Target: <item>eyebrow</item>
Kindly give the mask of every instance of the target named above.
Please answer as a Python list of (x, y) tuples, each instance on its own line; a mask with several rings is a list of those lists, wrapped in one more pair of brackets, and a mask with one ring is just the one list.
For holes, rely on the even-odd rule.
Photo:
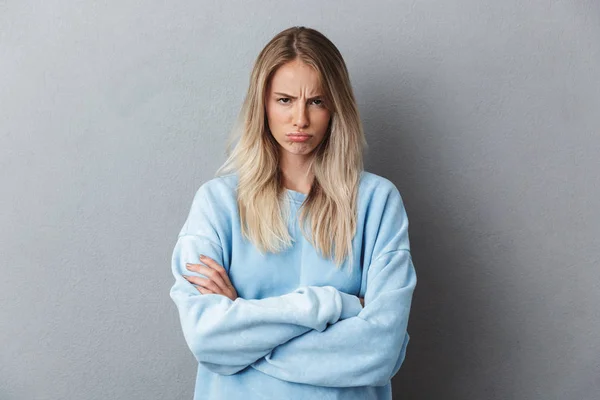
[[(275, 96), (276, 95), (282, 96), (294, 99), (296, 99), (296, 97), (284, 93), (278, 92), (274, 92)], [(313, 96), (315, 97), (311, 97), (307, 100), (313, 100), (318, 98), (322, 98), (324, 96), (320, 94), (321, 95)]]

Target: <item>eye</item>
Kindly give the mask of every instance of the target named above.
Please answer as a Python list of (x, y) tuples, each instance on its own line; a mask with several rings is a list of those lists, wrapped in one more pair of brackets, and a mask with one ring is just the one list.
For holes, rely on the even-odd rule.
[(280, 98), (276, 100), (278, 101), (277, 102), (281, 103), (282, 104), (289, 104), (289, 102), (282, 102), (282, 100), (291, 100), (288, 98)]
[(315, 105), (319, 106), (323, 106), (324, 105), (323, 100), (319, 99), (314, 99), (313, 102), (319, 102)]

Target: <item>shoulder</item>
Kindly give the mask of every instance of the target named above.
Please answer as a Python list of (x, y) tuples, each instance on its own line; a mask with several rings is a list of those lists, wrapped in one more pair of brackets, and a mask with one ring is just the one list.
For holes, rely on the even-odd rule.
[(224, 200), (231, 197), (235, 198), (237, 187), (237, 176), (234, 172), (230, 174), (214, 177), (206, 181), (198, 188), (196, 196), (202, 196), (206, 198), (215, 198)]
[(359, 194), (359, 221), (363, 222), (365, 243), (372, 243), (374, 254), (381, 254), (391, 249), (410, 249), (408, 237), (408, 218), (403, 200), (397, 187), (392, 181), (384, 177), (365, 171), (361, 177), (361, 185)]
[(198, 235), (198, 232), (208, 232), (207, 229), (214, 229), (221, 238), (228, 237), (231, 224), (231, 219), (237, 215), (236, 192), (236, 177), (232, 175), (225, 175), (212, 178), (202, 183), (195, 193), (186, 223), (183, 228), (180, 234), (186, 233)]
[(363, 201), (367, 200), (369, 201), (385, 199), (391, 196), (396, 197), (401, 197), (397, 186), (390, 180), (384, 177), (368, 171), (362, 171), (359, 186), (359, 195)]
[(407, 223), (407, 218), (405, 205), (401, 195), (396, 185), (390, 180), (384, 177), (367, 171), (363, 171), (359, 188), (358, 209), (365, 221), (373, 221), (379, 226), (381, 223), (394, 225)]
[(237, 174), (230, 174), (214, 177), (202, 183), (195, 193), (192, 206), (193, 209), (206, 208), (212, 209), (212, 211), (235, 211), (237, 204)]

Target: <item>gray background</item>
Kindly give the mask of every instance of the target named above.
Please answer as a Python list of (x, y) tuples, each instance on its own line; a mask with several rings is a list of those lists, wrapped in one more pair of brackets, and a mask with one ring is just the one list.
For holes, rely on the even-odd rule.
[(595, 399), (600, 389), (600, 269), (600, 175), (600, 4), (592, 1), (528, 1), (506, 0), (290, 2), (129, 1), (0, 1), (0, 302), (0, 399), (191, 399), (196, 366), (180, 331), (177, 313), (167, 293), (172, 283), (170, 255), (196, 189), (223, 163), (226, 138), (243, 100), (254, 58), (272, 36), (291, 25), (305, 25), (321, 30), (339, 47), (348, 64), (369, 142), (366, 169), (395, 181), (403, 196), (409, 216), (413, 258), (419, 277), (409, 329), (412, 338), (405, 364), (393, 381), (395, 399)]

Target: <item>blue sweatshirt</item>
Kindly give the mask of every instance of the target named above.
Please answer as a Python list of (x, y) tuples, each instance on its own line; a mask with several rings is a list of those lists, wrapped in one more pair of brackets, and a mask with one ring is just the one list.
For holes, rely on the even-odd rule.
[[(172, 272), (176, 280), (169, 293), (177, 307), (185, 341), (198, 362), (194, 400), (250, 400), (341, 399), (346, 400), (391, 399), (391, 380), (403, 362), (409, 340), (407, 326), (416, 277), (409, 246), (408, 220), (400, 193), (390, 180), (363, 170), (360, 179), (358, 198), (358, 222), (353, 244), (355, 263), (351, 272), (347, 261), (340, 270), (333, 261), (324, 259), (303, 236), (297, 218), (299, 209), (306, 195), (289, 189), (284, 190), (290, 211), (288, 228), (295, 242), (292, 247), (281, 253), (262, 255), (254, 245), (242, 237), (236, 199), (237, 173), (220, 176), (203, 183), (196, 193), (188, 217), (179, 234), (172, 257)], [(234, 301), (220, 294), (202, 294), (181, 275), (206, 276), (186, 270), (186, 263), (200, 264), (199, 254), (208, 256), (224, 267), (239, 297)], [(364, 297), (365, 307), (361, 305), (359, 297)]]

